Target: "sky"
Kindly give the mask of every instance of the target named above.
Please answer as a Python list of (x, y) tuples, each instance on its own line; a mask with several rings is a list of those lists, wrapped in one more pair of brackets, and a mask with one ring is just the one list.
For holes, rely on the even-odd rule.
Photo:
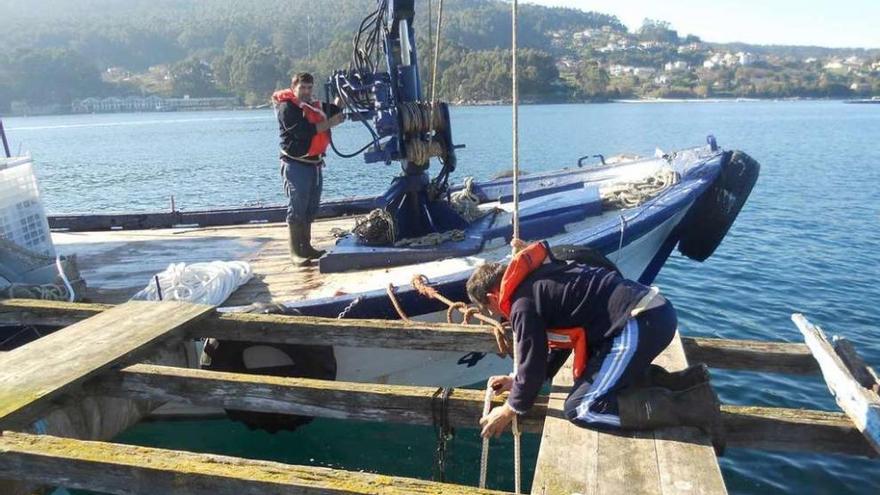
[(880, 48), (880, 0), (520, 0), (520, 3), (534, 3), (543, 5), (571, 7), (615, 15), (632, 30), (637, 29), (645, 18), (669, 21), (680, 35), (694, 34), (709, 42), (726, 42), (739, 41), (756, 44), (812, 45), (830, 47)]

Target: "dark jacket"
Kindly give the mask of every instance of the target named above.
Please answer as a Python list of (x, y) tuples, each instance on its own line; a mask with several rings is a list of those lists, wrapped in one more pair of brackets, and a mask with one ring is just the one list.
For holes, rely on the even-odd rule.
[(521, 414), (531, 407), (545, 380), (554, 376), (571, 351), (556, 351), (548, 354), (547, 328), (586, 327), (589, 346), (594, 348), (604, 341), (614, 337), (620, 332), (628, 319), (631, 311), (648, 292), (648, 287), (625, 278), (610, 269), (574, 264), (562, 267), (550, 263), (538, 269), (522, 282), (514, 294), (509, 318), (517, 338), (517, 347), (520, 363), (507, 404)]
[[(307, 120), (302, 109), (288, 101), (282, 101), (277, 108), (277, 115), (279, 123), (280, 143), (283, 159), (285, 152), (288, 157), (301, 157), (308, 152), (312, 139), (317, 133), (316, 126)], [(340, 108), (335, 105), (322, 102), (321, 107), (329, 118), (341, 112)], [(320, 157), (307, 157), (311, 159)]]

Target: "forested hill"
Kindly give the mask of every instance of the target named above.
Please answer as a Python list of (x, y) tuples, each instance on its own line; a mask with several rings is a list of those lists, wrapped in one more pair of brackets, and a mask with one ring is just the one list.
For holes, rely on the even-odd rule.
[[(375, 8), (376, 0), (28, 0), (0, 0), (0, 48), (0, 112), (8, 109), (12, 101), (68, 103), (77, 97), (140, 94), (208, 96), (234, 94), (250, 104), (264, 102), (272, 90), (285, 83), (291, 70), (307, 69), (322, 76), (349, 63), (352, 37), (363, 17)], [(522, 92), (533, 99), (566, 99), (653, 95), (665, 86), (699, 94), (700, 78), (661, 83), (622, 79), (613, 66), (652, 68), (662, 72), (665, 63), (683, 58), (693, 68), (711, 56), (712, 45), (704, 44), (680, 56), (680, 48), (700, 41), (696, 37), (682, 38), (666, 23), (650, 21), (638, 31), (630, 32), (612, 15), (569, 9), (521, 5), (519, 40), (523, 49)], [(498, 0), (445, 0), (442, 44), (440, 90), (445, 100), (460, 101), (504, 99), (509, 93), (509, 60), (510, 20), (509, 3)], [(428, 37), (429, 3), (436, 13), (438, 0), (418, 0), (416, 27), (423, 63), (429, 59)], [(803, 48), (797, 57), (861, 56), (870, 64), (879, 52)], [(644, 41), (657, 41), (657, 46), (639, 47)]]

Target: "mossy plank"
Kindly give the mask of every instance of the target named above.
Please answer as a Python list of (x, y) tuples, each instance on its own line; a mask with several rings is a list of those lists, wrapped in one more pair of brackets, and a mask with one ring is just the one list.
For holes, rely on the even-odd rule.
[(51, 400), (114, 365), (142, 356), (160, 342), (170, 337), (179, 336), (187, 325), (213, 311), (212, 306), (173, 302), (154, 302), (132, 301), (99, 313), (94, 316), (6, 353), (0, 354), (0, 428), (21, 428), (44, 412)]
[(172, 495), (242, 495), (293, 494), (312, 495), (322, 494), (431, 495), (487, 495), (503, 493), (458, 485), (446, 484), (414, 479), (317, 467), (289, 465), (273, 462), (177, 451), (9, 432), (4, 432), (0, 440), (0, 477), (16, 478), (34, 482), (123, 495), (151, 495), (159, 493)]

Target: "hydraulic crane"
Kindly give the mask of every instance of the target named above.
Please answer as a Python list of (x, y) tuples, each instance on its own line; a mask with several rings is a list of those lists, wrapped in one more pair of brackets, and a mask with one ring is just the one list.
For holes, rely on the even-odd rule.
[[(370, 132), (372, 141), (355, 153), (346, 155), (335, 149), (341, 156), (352, 157), (363, 152), (366, 163), (400, 161), (403, 173), (395, 178), (383, 198), (383, 208), (393, 219), (394, 240), (421, 236), (432, 233), (466, 228), (469, 224), (443, 200), (448, 198), (448, 180), (456, 165), (455, 145), (452, 139), (448, 104), (441, 102), (430, 102), (423, 99), (414, 26), (415, 0), (377, 0), (377, 8), (364, 18), (354, 38), (352, 59), (348, 69), (335, 71), (326, 84), (327, 101), (339, 96), (349, 118), (363, 124)], [(431, 158), (437, 158), (442, 166), (432, 181), (429, 177), (428, 170)]]

